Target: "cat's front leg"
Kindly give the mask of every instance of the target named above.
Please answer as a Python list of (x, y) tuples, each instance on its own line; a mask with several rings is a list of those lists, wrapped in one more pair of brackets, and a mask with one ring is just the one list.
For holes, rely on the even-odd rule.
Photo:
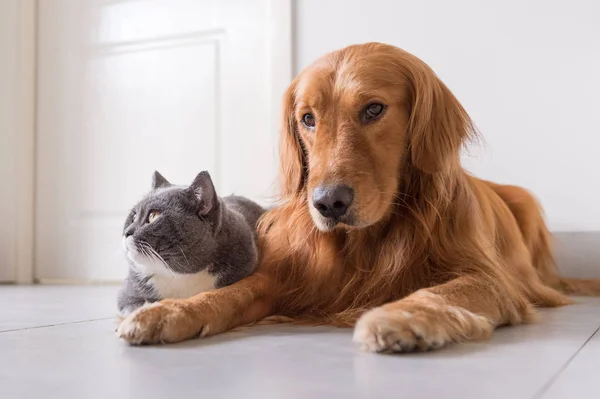
[(117, 299), (118, 315), (120, 320), (125, 318), (134, 311), (143, 306), (161, 299), (151, 292), (146, 285), (145, 279), (135, 272), (130, 267), (129, 273), (119, 291)]
[(120, 302), (118, 308), (118, 314), (121, 319), (123, 319), (138, 309), (142, 307), (150, 304), (156, 302), (155, 300), (149, 300), (141, 298), (130, 298), (132, 299), (125, 302)]
[(263, 274), (256, 273), (230, 286), (211, 291), (201, 293), (190, 298), (177, 300), (169, 299), (145, 305), (135, 311), (122, 321), (117, 330), (118, 336), (133, 345), (178, 342), (199, 336), (203, 337), (220, 333), (241, 325), (258, 321), (271, 314), (272, 309), (274, 288), (271, 278)]

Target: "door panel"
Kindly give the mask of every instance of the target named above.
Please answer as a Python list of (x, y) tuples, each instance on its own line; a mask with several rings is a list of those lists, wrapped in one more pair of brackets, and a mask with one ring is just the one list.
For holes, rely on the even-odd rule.
[(272, 108), (270, 93), (268, 2), (263, 0), (198, 1), (194, 0), (93, 1), (58, 0), (39, 3), (38, 154), (36, 277), (40, 280), (104, 281), (122, 279), (127, 269), (120, 247), (122, 225), (128, 210), (149, 189), (152, 172), (156, 169), (173, 182), (187, 185), (200, 170), (210, 170), (220, 196), (236, 192), (263, 202), (267, 199), (275, 176), (275, 135), (271, 128)]

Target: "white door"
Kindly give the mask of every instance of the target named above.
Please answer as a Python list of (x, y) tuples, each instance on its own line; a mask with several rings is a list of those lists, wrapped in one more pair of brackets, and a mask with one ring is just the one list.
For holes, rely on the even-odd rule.
[(200, 170), (209, 170), (220, 195), (243, 194), (264, 202), (268, 199), (275, 176), (276, 123), (279, 98), (290, 77), (291, 60), (284, 41), (290, 37), (289, 4), (274, 0), (54, 0), (39, 2), (37, 158), (37, 194), (35, 273), (39, 281), (113, 281), (123, 278), (127, 267), (121, 252), (121, 228), (129, 208), (149, 189), (152, 171), (158, 170), (173, 183), (188, 184)]

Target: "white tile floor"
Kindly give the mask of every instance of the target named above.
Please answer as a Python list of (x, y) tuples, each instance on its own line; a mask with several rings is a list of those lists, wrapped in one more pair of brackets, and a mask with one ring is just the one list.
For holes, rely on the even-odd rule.
[(577, 305), (544, 312), (539, 324), (500, 329), (489, 342), (456, 345), (436, 352), (410, 355), (373, 355), (360, 352), (351, 344), (351, 330), (284, 326), (263, 326), (176, 345), (147, 347), (129, 347), (113, 335), (116, 287), (28, 287), (0, 286), (0, 398), (145, 398), (314, 398), (598, 398), (600, 389), (600, 298), (580, 298)]

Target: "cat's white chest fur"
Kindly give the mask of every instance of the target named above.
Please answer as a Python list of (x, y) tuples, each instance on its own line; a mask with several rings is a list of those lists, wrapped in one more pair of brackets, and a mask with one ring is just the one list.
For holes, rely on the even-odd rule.
[[(141, 254), (136, 250), (129, 250), (127, 253), (128, 258), (132, 261), (136, 271), (141, 277), (148, 276), (152, 276), (146, 281), (155, 291), (158, 296), (163, 299), (187, 298), (202, 292), (214, 289), (216, 284), (216, 277), (208, 273), (209, 265), (206, 266), (204, 270), (196, 273), (177, 273), (169, 269), (164, 262), (154, 258), (150, 258), (146, 255)], [(127, 241), (124, 240), (125, 247), (128, 248)]]
[(187, 298), (202, 292), (214, 289), (216, 282), (216, 278), (208, 273), (206, 269), (200, 272), (191, 274), (181, 274), (177, 273), (171, 274), (155, 274), (147, 281), (154, 289), (159, 296), (164, 299), (171, 298)]

